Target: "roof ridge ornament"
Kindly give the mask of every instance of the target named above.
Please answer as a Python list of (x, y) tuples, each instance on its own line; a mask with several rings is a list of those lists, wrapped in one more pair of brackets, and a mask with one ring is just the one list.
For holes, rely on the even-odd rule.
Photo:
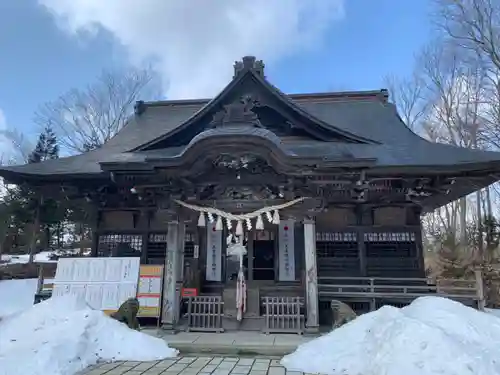
[(264, 72), (265, 65), (262, 60), (256, 60), (256, 56), (244, 56), (241, 61), (235, 61), (234, 66), (234, 74), (233, 79), (247, 71), (252, 70), (259, 75), (265, 79)]
[(134, 105), (134, 111), (135, 115), (139, 116), (143, 114), (146, 110), (146, 105), (144, 101), (142, 100), (137, 100)]

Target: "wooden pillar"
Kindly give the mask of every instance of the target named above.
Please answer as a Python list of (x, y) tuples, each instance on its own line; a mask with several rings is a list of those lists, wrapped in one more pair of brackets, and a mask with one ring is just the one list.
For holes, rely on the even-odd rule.
[(150, 217), (151, 215), (149, 211), (143, 208), (140, 212), (139, 223), (139, 227), (141, 231), (142, 238), (141, 251), (141, 264), (148, 264), (148, 249), (149, 235)]
[(304, 222), (304, 242), (305, 258), (306, 276), (305, 280), (306, 286), (306, 309), (307, 313), (306, 322), (306, 331), (310, 333), (318, 332), (319, 328), (319, 321), (318, 312), (319, 308), (318, 295), (317, 270), (316, 245), (316, 233), (314, 220), (306, 219)]
[(478, 309), (481, 311), (485, 311), (486, 303), (485, 293), (484, 288), (484, 282), (482, 270), (476, 268), (475, 272), (476, 288), (476, 292), (478, 300)]
[(180, 262), (180, 258), (182, 254), (180, 246), (181, 246), (183, 242), (182, 238), (184, 235), (184, 223), (177, 221), (170, 221), (167, 225), (167, 252), (165, 260), (163, 287), (162, 316), (162, 328), (167, 329), (174, 330), (178, 321), (179, 311), (179, 298), (177, 290), (177, 283), (179, 278)]
[(415, 220), (418, 224), (418, 229), (415, 233), (416, 256), (418, 257), (418, 261), (419, 273), (417, 277), (426, 277), (426, 270), (424, 256), (423, 242), (422, 235), (421, 212), (421, 207), (415, 207), (413, 213), (415, 216)]
[(415, 239), (416, 253), (418, 264), (418, 275), (414, 275), (420, 278), (424, 278), (428, 275), (426, 275), (426, 270), (424, 256), (423, 246), (422, 233), (422, 228), (419, 224), (418, 229), (414, 234), (415, 234)]
[(355, 209), (356, 216), (357, 232), (356, 234), (357, 238), (358, 252), (359, 260), (360, 274), (362, 277), (366, 276), (367, 272), (366, 258), (365, 241), (364, 237), (365, 231), (363, 224), (363, 207), (359, 204)]
[(91, 257), (98, 257), (99, 237), (99, 228), (101, 220), (102, 215), (102, 211), (96, 207), (89, 208), (93, 215), (90, 219), (91, 225)]
[(181, 286), (184, 280), (184, 278), (185, 259), (184, 258), (185, 254), (186, 232), (186, 223), (184, 223), (179, 226), (179, 252), (180, 250), (178, 266), (179, 264), (178, 277), (177, 282), (181, 283)]

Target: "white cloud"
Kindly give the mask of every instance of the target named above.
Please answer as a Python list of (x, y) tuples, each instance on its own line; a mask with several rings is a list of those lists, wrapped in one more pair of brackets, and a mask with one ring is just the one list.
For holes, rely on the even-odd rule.
[(132, 63), (138, 63), (147, 59), (154, 59), (158, 64), (158, 69), (165, 81), (166, 94), (170, 98), (182, 98), (205, 97), (215, 95), (232, 76), (232, 62), (246, 55), (253, 55), (269, 64), (302, 51), (318, 46), (331, 24), (344, 16), (343, 0), (134, 0), (37, 0), (47, 8), (66, 31), (77, 34), (82, 31), (96, 32), (102, 29), (107, 30), (129, 51)]

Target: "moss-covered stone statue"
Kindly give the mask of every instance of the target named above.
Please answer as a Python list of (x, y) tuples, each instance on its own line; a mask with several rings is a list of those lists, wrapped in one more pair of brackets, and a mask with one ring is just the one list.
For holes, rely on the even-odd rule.
[(137, 315), (140, 307), (140, 304), (137, 298), (130, 298), (121, 304), (118, 310), (109, 316), (114, 319), (127, 325), (131, 329), (138, 330), (139, 332), (140, 328), (139, 323), (137, 319)]
[(338, 328), (347, 323), (355, 319), (357, 315), (351, 307), (345, 303), (337, 300), (331, 300), (331, 307), (333, 318), (333, 329)]

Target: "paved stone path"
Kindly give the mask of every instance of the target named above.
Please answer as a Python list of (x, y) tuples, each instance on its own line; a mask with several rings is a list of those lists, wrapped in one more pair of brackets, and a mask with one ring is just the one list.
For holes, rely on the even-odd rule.
[(88, 369), (81, 375), (192, 375), (289, 375), (304, 375), (304, 373), (291, 371), (286, 371), (279, 363), (278, 359), (258, 358), (218, 357), (205, 356), (201, 357), (185, 356), (166, 360), (150, 362), (120, 362), (101, 364)]

